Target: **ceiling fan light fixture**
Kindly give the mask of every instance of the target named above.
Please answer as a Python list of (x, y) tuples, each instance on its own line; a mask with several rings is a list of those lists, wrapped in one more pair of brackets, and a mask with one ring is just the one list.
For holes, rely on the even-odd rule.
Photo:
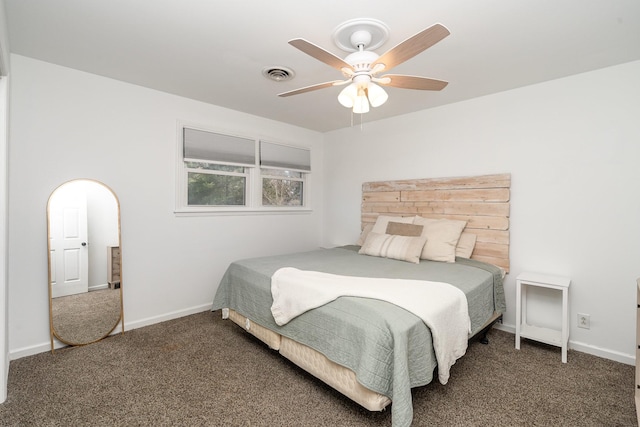
[(388, 95), (384, 89), (378, 85), (374, 83), (369, 83), (367, 93), (368, 91), (368, 98), (373, 108), (383, 105), (388, 99)]
[(342, 90), (338, 96), (338, 100), (341, 105), (347, 108), (351, 108), (355, 106), (354, 105), (356, 98), (358, 94), (357, 87), (354, 83), (351, 83)]
[(366, 95), (364, 88), (359, 88), (357, 97), (355, 99), (353, 107), (353, 112), (357, 114), (363, 114), (369, 112), (369, 101)]
[(347, 108), (353, 108), (353, 113), (362, 114), (369, 112), (370, 106), (377, 107), (385, 103), (388, 99), (388, 95), (384, 89), (378, 85), (370, 82), (366, 83), (357, 83), (355, 82), (350, 84), (342, 90), (338, 96), (338, 100), (341, 105)]
[(366, 97), (367, 96), (362, 95), (357, 97), (353, 107), (353, 112), (357, 114), (361, 114), (368, 113), (369, 111), (369, 103)]

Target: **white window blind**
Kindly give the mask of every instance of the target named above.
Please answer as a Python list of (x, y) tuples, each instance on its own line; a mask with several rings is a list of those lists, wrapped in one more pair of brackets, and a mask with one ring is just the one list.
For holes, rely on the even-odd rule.
[(311, 168), (310, 163), (310, 150), (308, 149), (289, 146), (264, 141), (260, 141), (260, 165), (264, 168), (274, 168), (292, 170), (306, 172), (310, 172)]
[(183, 128), (184, 152), (184, 160), (206, 161), (222, 163), (229, 163), (255, 167), (255, 141), (250, 139), (187, 128)]

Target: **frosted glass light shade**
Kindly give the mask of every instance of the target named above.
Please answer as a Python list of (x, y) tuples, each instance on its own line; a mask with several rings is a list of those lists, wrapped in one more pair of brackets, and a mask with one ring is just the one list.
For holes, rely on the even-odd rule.
[(385, 103), (388, 98), (388, 96), (384, 89), (374, 83), (368, 82), (356, 82), (354, 81), (342, 90), (338, 96), (338, 100), (340, 104), (347, 108), (352, 108), (354, 113), (359, 114), (363, 114), (369, 112), (371, 106), (376, 107)]
[(357, 114), (363, 114), (369, 112), (369, 102), (367, 98), (364, 94), (360, 94), (362, 95), (357, 96), (354, 103), (353, 108), (353, 112)]
[(353, 108), (355, 100), (357, 96), (357, 88), (355, 84), (351, 83), (341, 91), (338, 97), (338, 100), (340, 104), (347, 108)]
[(368, 95), (369, 101), (373, 107), (377, 107), (385, 103), (388, 99), (388, 95), (385, 90), (381, 87), (374, 83), (369, 83), (368, 88)]

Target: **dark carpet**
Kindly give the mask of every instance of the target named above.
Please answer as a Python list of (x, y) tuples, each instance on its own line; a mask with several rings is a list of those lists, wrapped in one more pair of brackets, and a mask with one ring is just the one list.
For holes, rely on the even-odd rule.
[[(221, 320), (219, 312), (206, 312), (130, 331), (84, 347), (72, 347), (15, 360), (10, 363), (8, 400), (0, 406), (0, 425), (8, 426), (391, 426), (390, 410), (371, 413), (304, 372), (229, 321)], [(472, 342), (465, 356), (453, 366), (449, 383), (443, 386), (436, 382), (413, 391), (414, 426), (637, 426), (634, 402), (634, 367), (570, 350), (567, 364), (560, 363), (560, 349), (525, 340), (520, 351), (514, 349), (514, 335), (493, 329), (489, 335), (490, 345)]]

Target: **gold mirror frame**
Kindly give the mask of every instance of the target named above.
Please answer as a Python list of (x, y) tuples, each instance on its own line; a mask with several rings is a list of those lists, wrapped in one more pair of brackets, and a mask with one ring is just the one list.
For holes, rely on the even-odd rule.
[[(124, 322), (122, 282), (121, 231), (120, 202), (113, 190), (102, 182), (91, 179), (74, 179), (61, 184), (51, 194), (47, 203), (47, 241), (49, 308), (51, 351), (54, 352), (54, 338), (65, 344), (72, 346), (86, 345), (102, 340), (111, 334), (120, 322), (124, 335)], [(69, 295), (57, 295), (60, 288), (54, 289), (53, 279), (61, 262), (66, 265), (65, 259), (53, 261), (58, 243), (52, 243), (54, 234), (59, 233), (58, 228), (52, 225), (53, 215), (56, 223), (69, 223), (68, 218), (82, 218), (76, 223), (81, 223), (84, 214), (84, 228), (88, 230), (89, 221), (96, 216), (97, 222), (105, 211), (90, 207), (95, 204), (86, 200), (102, 191), (104, 198), (99, 203), (104, 203), (109, 194), (113, 199), (115, 212), (110, 212), (113, 217), (109, 225), (113, 226), (113, 220), (117, 220), (117, 245), (104, 246), (107, 268), (112, 268), (113, 274), (107, 273), (107, 283), (98, 285), (96, 290), (89, 289), (89, 261), (91, 242), (88, 235), (82, 236), (82, 231), (77, 233), (80, 247), (64, 250), (70, 253), (76, 252), (80, 258), (84, 256), (83, 262), (87, 262), (86, 281), (86, 290)], [(57, 213), (59, 199), (70, 194), (85, 200), (85, 206), (91, 206), (83, 213), (72, 215)], [(71, 265), (75, 267), (76, 261), (72, 258)], [(72, 220), (70, 228), (74, 229)], [(68, 283), (72, 289), (74, 284)], [(69, 210), (75, 212), (74, 207)]]

